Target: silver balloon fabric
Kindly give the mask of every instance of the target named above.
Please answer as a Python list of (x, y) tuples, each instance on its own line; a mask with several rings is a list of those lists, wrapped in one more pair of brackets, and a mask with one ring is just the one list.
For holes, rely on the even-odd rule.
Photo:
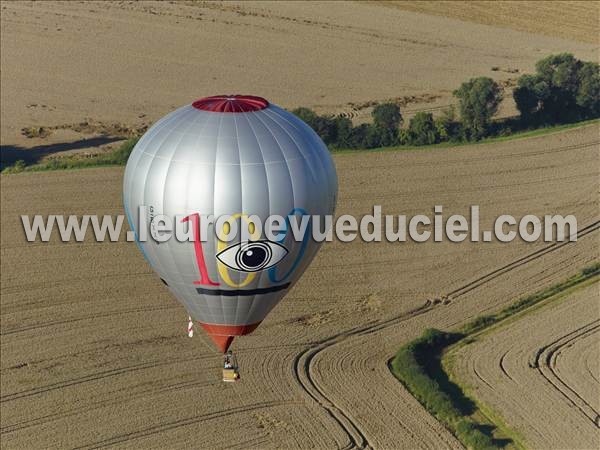
[[(167, 115), (150, 128), (137, 143), (127, 163), (124, 180), (124, 205), (130, 226), (139, 238), (140, 206), (144, 206), (150, 215), (144, 219), (149, 222), (157, 215), (166, 215), (174, 221), (176, 216), (187, 216), (188, 225), (197, 229), (204, 216), (231, 215), (240, 225), (246, 223), (245, 216), (256, 215), (264, 222), (269, 215), (292, 216), (333, 214), (337, 195), (337, 178), (334, 165), (326, 146), (312, 129), (297, 117), (270, 103), (266, 108), (248, 112), (217, 112), (200, 110), (189, 104)], [(194, 242), (180, 242), (174, 237), (160, 244), (151, 238), (137, 243), (148, 262), (192, 317), (201, 323), (221, 325), (250, 325), (260, 323), (299, 278), (316, 254), (320, 245), (312, 239), (310, 225), (303, 241), (295, 242), (288, 223), (286, 237), (270, 243), (264, 235), (252, 237), (251, 242), (243, 242), (241, 236), (227, 243), (219, 242), (214, 225), (209, 226), (207, 235), (200, 247)], [(265, 262), (270, 253), (274, 262)]]

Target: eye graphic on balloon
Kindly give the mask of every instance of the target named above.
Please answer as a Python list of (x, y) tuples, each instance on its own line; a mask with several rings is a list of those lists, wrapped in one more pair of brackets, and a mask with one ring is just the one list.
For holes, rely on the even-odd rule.
[(263, 270), (273, 266), (282, 260), (287, 255), (288, 250), (281, 244), (266, 240), (260, 241), (251, 241), (239, 243), (225, 249), (216, 255), (217, 259), (231, 269), (244, 272), (255, 272)]

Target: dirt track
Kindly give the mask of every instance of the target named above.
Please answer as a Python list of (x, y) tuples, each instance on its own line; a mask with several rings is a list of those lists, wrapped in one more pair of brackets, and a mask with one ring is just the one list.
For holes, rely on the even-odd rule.
[(457, 375), (474, 389), (475, 395), (502, 415), (507, 424), (520, 433), (531, 448), (593, 448), (597, 446), (600, 436), (598, 421), (600, 408), (600, 346), (600, 308), (599, 284), (597, 282), (570, 294), (565, 300), (560, 300), (485, 335), (472, 344), (458, 349), (455, 354)]
[[(465, 243), (327, 244), (297, 286), (255, 333), (234, 343), (243, 371), (243, 382), (232, 386), (219, 381), (220, 357), (209, 349), (205, 336), (186, 338), (186, 313), (163, 289), (133, 244), (123, 243), (39, 244), (25, 244), (19, 214), (121, 214), (121, 168), (1, 176), (1, 226), (2, 301), (1, 316), (1, 425), (3, 448), (40, 446), (93, 448), (112, 445), (160, 447), (338, 447), (357, 446), (419, 448), (457, 448), (460, 444), (397, 383), (385, 365), (399, 345), (431, 326), (449, 328), (564, 278), (597, 258), (599, 227), (597, 188), (599, 151), (598, 126), (594, 126), (539, 138), (495, 144), (446, 149), (336, 155), (340, 183), (338, 214), (367, 214), (375, 202), (388, 214), (426, 213), (441, 203), (446, 213), (466, 213), (470, 204), (480, 204), (483, 231), (497, 214), (576, 214), (581, 232), (577, 243)], [(450, 293), (450, 304), (433, 304), (431, 298)]]

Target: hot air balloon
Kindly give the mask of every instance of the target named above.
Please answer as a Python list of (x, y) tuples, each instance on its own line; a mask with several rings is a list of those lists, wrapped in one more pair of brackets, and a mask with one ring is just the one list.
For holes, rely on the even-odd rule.
[[(226, 369), (234, 360), (228, 350), (234, 338), (251, 333), (294, 285), (315, 256), (320, 246), (312, 237), (310, 220), (300, 239), (291, 232), (292, 219), (299, 223), (304, 216), (323, 216), (333, 214), (337, 192), (337, 178), (334, 164), (325, 145), (314, 131), (296, 116), (260, 97), (235, 95), (202, 98), (169, 114), (157, 122), (142, 136), (129, 157), (124, 178), (124, 207), (139, 249), (173, 295), (186, 309), (190, 318), (190, 333), (192, 320), (202, 327), (225, 357)], [(151, 231), (154, 218), (159, 216), (180, 217), (195, 238), (189, 241), (140, 239), (142, 223), (148, 223)], [(276, 239), (268, 239), (252, 226), (249, 218), (256, 215), (264, 224), (272, 214), (285, 218)], [(232, 241), (226, 242), (223, 236), (235, 222), (248, 227), (249, 239), (244, 240), (241, 232)], [(221, 226), (202, 223), (206, 216), (229, 217)]]

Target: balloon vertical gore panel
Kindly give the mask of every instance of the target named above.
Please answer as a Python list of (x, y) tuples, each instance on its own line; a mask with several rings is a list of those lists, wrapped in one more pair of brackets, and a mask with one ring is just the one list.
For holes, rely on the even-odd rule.
[[(128, 219), (146, 259), (188, 313), (211, 337), (218, 351), (226, 352), (234, 337), (252, 332), (297, 281), (316, 254), (321, 243), (312, 240), (309, 228), (300, 239), (294, 239), (287, 222), (276, 240), (269, 240), (252, 226), (250, 217), (258, 217), (264, 224), (269, 216), (294, 217), (333, 214), (337, 192), (337, 178), (333, 162), (325, 145), (311, 128), (291, 113), (259, 97), (243, 95), (220, 95), (200, 99), (169, 114), (152, 126), (139, 141), (130, 156), (124, 177), (124, 203)], [(181, 219), (195, 239), (182, 241), (173, 238), (160, 242), (152, 238), (157, 216)], [(224, 238), (234, 225), (247, 226), (246, 233), (238, 232), (230, 242)], [(219, 221), (203, 226), (208, 216), (228, 218), (219, 225)]]

